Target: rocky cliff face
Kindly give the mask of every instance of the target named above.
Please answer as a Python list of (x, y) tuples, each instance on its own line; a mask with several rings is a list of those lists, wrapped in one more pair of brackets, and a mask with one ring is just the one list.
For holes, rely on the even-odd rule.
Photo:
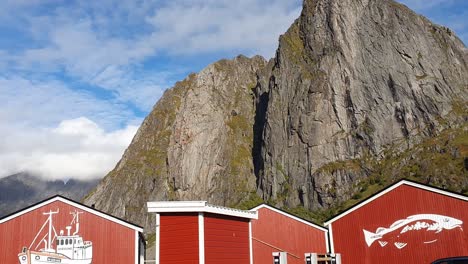
[(305, 0), (302, 15), (280, 39), (276, 57), (267, 63), (260, 57), (223, 60), (209, 66), (198, 74), (193, 74), (167, 91), (144, 122), (120, 162), (84, 201), (100, 209), (144, 226), (150, 233), (156, 222), (146, 214), (145, 203), (150, 200), (203, 199), (215, 204), (240, 207), (264, 200), (281, 207), (317, 211), (350, 201), (356, 201), (398, 178), (407, 177), (462, 192), (468, 192), (468, 137), (468, 58), (465, 46), (450, 30), (433, 24), (405, 7), (390, 0)]
[(266, 64), (265, 60), (258, 56), (251, 58), (240, 56), (232, 60), (222, 60), (209, 66), (197, 74), (193, 74), (167, 91), (143, 123), (132, 142), (115, 169), (108, 174), (94, 191), (85, 198), (85, 203), (100, 209), (144, 226), (152, 230), (155, 223), (146, 212), (145, 202), (152, 200), (207, 200), (216, 204), (232, 206), (244, 201), (256, 188), (256, 180), (253, 170), (251, 150), (253, 145), (254, 91), (256, 84), (256, 72)]
[[(457, 123), (449, 118), (455, 102), (465, 105), (468, 99), (468, 58), (465, 46), (450, 30), (433, 24), (423, 17), (417, 15), (407, 8), (390, 0), (330, 0), (326, 1), (306, 0), (300, 17), (280, 39), (280, 44), (271, 68), (264, 70), (257, 92), (258, 96), (257, 103), (261, 118), (257, 122), (258, 132), (262, 134), (255, 160), (259, 181), (259, 193), (266, 199), (272, 199), (275, 203), (289, 207), (303, 206), (310, 209), (329, 207), (332, 203), (349, 199), (355, 190), (355, 183), (371, 174), (360, 161), (371, 158), (383, 158), (385, 150), (391, 148), (398, 152), (412, 147), (424, 138), (434, 136), (446, 127)], [(466, 123), (466, 108), (464, 108), (461, 121)], [(452, 120), (450, 125), (446, 124), (446, 119)]]

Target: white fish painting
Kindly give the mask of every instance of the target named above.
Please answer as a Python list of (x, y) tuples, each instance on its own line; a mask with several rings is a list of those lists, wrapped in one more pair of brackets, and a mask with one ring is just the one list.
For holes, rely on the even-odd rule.
[[(389, 242), (384, 238), (390, 234), (396, 234), (397, 238), (402, 234), (418, 231), (432, 232), (436, 234), (443, 232), (445, 230), (451, 230), (459, 227), (462, 230), (463, 221), (452, 217), (434, 214), (418, 214), (416, 215), (409, 216), (405, 219), (397, 220), (388, 228), (382, 227), (377, 228), (375, 232), (371, 232), (363, 229), (364, 236), (367, 246), (370, 247), (376, 240), (381, 247), (385, 247)], [(406, 241), (396, 241), (392, 244), (398, 249), (401, 249), (407, 246)], [(433, 240), (423, 241), (423, 243), (428, 244), (436, 242), (438, 239), (431, 239)]]

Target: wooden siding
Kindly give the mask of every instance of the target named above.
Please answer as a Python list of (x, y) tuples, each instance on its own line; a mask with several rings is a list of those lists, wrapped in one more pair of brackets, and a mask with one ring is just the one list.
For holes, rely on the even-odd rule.
[[(4, 223), (0, 224), (0, 263), (19, 263), (18, 258), (18, 254), (24, 246), (28, 247), (47, 219), (47, 216), (43, 215), (44, 212), (55, 211), (59, 210), (59, 214), (53, 215), (53, 224), (58, 234), (62, 229), (66, 235), (66, 231), (65, 226), (70, 225), (72, 218), (71, 212), (77, 210), (84, 213), (79, 215), (80, 225), (78, 234), (83, 237), (83, 241), (91, 241), (93, 244), (93, 264), (101, 264), (112, 263), (127, 264), (135, 262), (135, 231), (127, 227), (122, 226), (104, 218), (95, 215), (85, 211), (80, 210), (70, 205), (60, 201), (55, 201), (12, 219)], [(71, 233), (76, 229), (73, 225)], [(43, 235), (37, 239), (42, 240)]]
[[(453, 256), (468, 255), (468, 202), (455, 198), (406, 185), (402, 185), (386, 194), (341, 218), (332, 223), (332, 229), (335, 253), (342, 253), (342, 263), (348, 263), (430, 263), (436, 259)], [(363, 229), (374, 233), (379, 227), (388, 228), (399, 219), (405, 219), (410, 216), (421, 214), (434, 214), (452, 217), (463, 221), (463, 230), (459, 228), (447, 229), (443, 228), (440, 232), (432, 231), (425, 228), (418, 230), (410, 230), (401, 234), (401, 228), (386, 235), (368, 246), (365, 240)], [(399, 249), (394, 245), (397, 243), (407, 243), (403, 248)], [(420, 223), (425, 222), (429, 224), (434, 223), (429, 220), (419, 220)]]
[(192, 264), (199, 263), (199, 248), (198, 241), (199, 237), (198, 228), (198, 213), (168, 213), (166, 214), (161, 214), (160, 219), (160, 264)]
[(206, 213), (204, 216), (205, 238), (205, 264), (248, 264), (250, 260), (249, 237), (249, 220), (247, 219), (233, 217)]
[(253, 251), (254, 263), (269, 263), (273, 261), (272, 254), (274, 252), (284, 251), (288, 253), (288, 264), (304, 264), (304, 253), (326, 253), (326, 247), (325, 232), (321, 230), (266, 208), (260, 208), (258, 211), (258, 220), (252, 220)]
[(266, 208), (260, 208), (258, 211), (259, 216), (258, 220), (252, 220), (253, 254), (254, 264), (272, 264), (272, 252), (284, 251), (288, 253), (288, 264), (304, 264), (304, 253), (326, 253), (326, 247), (325, 232), (321, 230)]

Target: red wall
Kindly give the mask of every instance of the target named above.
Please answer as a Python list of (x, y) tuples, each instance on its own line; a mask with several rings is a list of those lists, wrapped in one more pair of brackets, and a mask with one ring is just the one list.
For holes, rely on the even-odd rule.
[(285, 251), (288, 252), (288, 264), (304, 264), (304, 253), (326, 253), (326, 249), (325, 232), (318, 229), (274, 211), (267, 208), (262, 208), (258, 210), (258, 220), (252, 220), (253, 254), (254, 264), (271, 264), (273, 260), (272, 257), (273, 252)]
[(160, 264), (191, 264), (199, 262), (198, 227), (198, 213), (172, 213), (170, 214), (161, 214), (160, 219)]
[(207, 213), (204, 215), (205, 237), (205, 264), (248, 264), (250, 260), (249, 237), (249, 220), (240, 218), (211, 214)]
[[(78, 234), (82, 236), (84, 241), (91, 241), (93, 244), (93, 264), (118, 263), (126, 264), (135, 262), (135, 230), (126, 227), (106, 219), (76, 208), (60, 201), (56, 201), (49, 204), (0, 224), (0, 263), (19, 263), (18, 256), (23, 246), (29, 247), (34, 238), (44, 223), (48, 218), (41, 213), (46, 212), (59, 210), (59, 214), (53, 215), (53, 224), (58, 234), (62, 228), (66, 234), (65, 226), (70, 224), (72, 219), (70, 212), (77, 210), (84, 213), (79, 215), (80, 221), (80, 229)], [(39, 240), (47, 233), (47, 226), (44, 232), (41, 233)], [(73, 227), (71, 233), (76, 229)]]
[[(343, 264), (352, 263), (430, 263), (436, 259), (452, 256), (468, 255), (468, 202), (407, 185), (401, 185), (395, 189), (332, 223), (332, 229), (335, 253), (342, 253), (342, 260)], [(437, 214), (452, 217), (463, 221), (463, 230), (459, 228), (448, 230), (444, 229), (438, 233), (425, 229), (410, 231), (400, 234), (401, 229), (387, 234), (381, 240), (389, 243), (383, 247), (376, 240), (369, 248), (365, 241), (363, 229), (375, 233), (376, 229), (380, 227), (388, 228), (396, 221), (417, 214)], [(402, 250), (395, 247), (394, 242), (408, 243)], [(429, 219), (426, 223), (432, 223)], [(437, 240), (431, 243), (423, 243)]]

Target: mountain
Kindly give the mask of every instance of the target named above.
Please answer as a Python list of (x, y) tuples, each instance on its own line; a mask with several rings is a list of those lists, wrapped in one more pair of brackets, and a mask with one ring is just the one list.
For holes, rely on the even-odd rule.
[(145, 120), (118, 164), (83, 201), (100, 209), (143, 226), (148, 230), (154, 230), (155, 220), (146, 213), (145, 202), (152, 200), (206, 200), (215, 204), (245, 208), (264, 201), (309, 218), (319, 221), (403, 177), (464, 193), (468, 193), (468, 54), (465, 46), (450, 29), (436, 25), (402, 5), (390, 0), (305, 0), (301, 15), (280, 38), (275, 58), (267, 62), (260, 57), (247, 58), (242, 56), (213, 63), (199, 73), (190, 75), (165, 93)]
[(257, 56), (250, 59), (240, 55), (233, 60), (222, 60), (209, 66), (197, 74), (192, 74), (171, 89), (167, 90), (151, 112), (143, 122), (132, 142), (117, 165), (85, 200), (86, 204), (94, 204), (97, 208), (147, 227), (154, 227), (156, 221), (147, 214), (145, 205), (148, 200), (182, 200), (203, 199), (223, 205), (237, 204), (256, 190), (256, 183), (251, 152), (253, 145), (253, 133), (252, 129), (255, 114), (254, 89), (256, 85), (256, 72), (265, 66), (266, 62), (263, 58)]
[[(343, 0), (313, 1), (305, 1), (301, 16), (281, 38), (276, 56), (271, 66), (265, 69), (259, 82), (257, 108), (263, 111), (257, 125), (259, 129), (258, 151), (255, 158), (259, 192), (263, 199), (271, 199), (277, 204), (291, 208), (299, 206), (314, 210), (330, 207), (338, 202), (346, 201), (363, 189), (359, 182), (372, 175), (380, 181), (393, 181), (400, 177), (413, 177), (426, 183), (441, 185), (460, 191), (468, 186), (468, 175), (462, 164), (452, 178), (450, 174), (453, 170), (438, 173), (422, 169), (412, 174), (400, 169), (390, 173), (383, 170), (384, 165), (379, 161), (385, 161), (392, 155), (402, 168), (410, 161), (398, 161), (397, 155), (417, 147), (425, 150), (414, 153), (412, 158), (418, 160), (424, 157), (424, 152), (438, 153), (436, 149), (420, 146), (428, 138), (434, 138), (446, 129), (452, 129), (464, 142), (466, 158), (466, 143), (468, 87), (468, 53), (464, 45), (450, 29), (435, 25), (425, 18), (416, 14), (406, 7), (391, 0)], [(459, 152), (448, 158), (464, 161)], [(457, 145), (450, 152), (457, 152)], [(414, 166), (421, 167), (417, 161)]]
[(78, 201), (88, 193), (93, 188), (98, 184), (99, 180), (81, 181), (72, 179), (66, 182), (61, 180), (49, 181), (28, 173), (18, 173), (0, 179), (0, 217), (4, 216), (50, 197), (58, 194), (71, 199)]

